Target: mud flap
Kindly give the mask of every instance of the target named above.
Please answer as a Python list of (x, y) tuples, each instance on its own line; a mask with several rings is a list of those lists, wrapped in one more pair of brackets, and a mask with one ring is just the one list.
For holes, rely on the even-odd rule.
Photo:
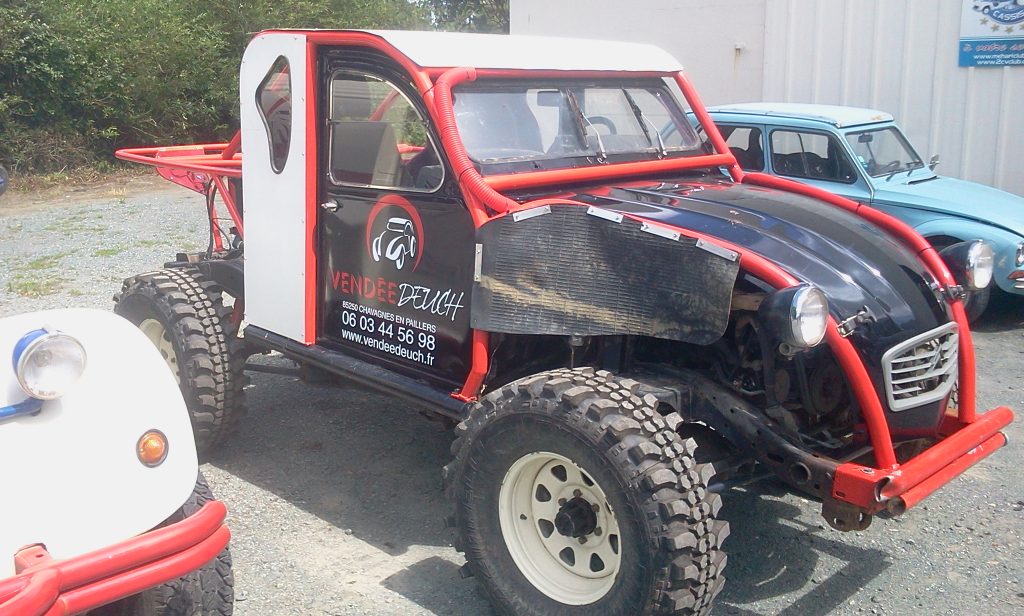
[(720, 338), (727, 327), (733, 288), (740, 267), (735, 252), (676, 234), (668, 229), (631, 220), (609, 210), (569, 205), (554, 205), (498, 218), (482, 226), (478, 232), (478, 258), (472, 305), (472, 328), (512, 334), (591, 335), (642, 335), (706, 345)]

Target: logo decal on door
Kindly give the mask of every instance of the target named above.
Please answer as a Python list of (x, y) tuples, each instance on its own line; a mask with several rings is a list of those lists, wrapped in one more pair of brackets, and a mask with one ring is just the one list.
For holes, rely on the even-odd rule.
[(397, 271), (413, 272), (418, 267), (425, 245), (423, 239), (423, 226), (418, 213), (405, 198), (395, 195), (387, 195), (374, 206), (369, 215), (366, 228), (366, 246), (369, 254), (375, 262), (390, 261)]

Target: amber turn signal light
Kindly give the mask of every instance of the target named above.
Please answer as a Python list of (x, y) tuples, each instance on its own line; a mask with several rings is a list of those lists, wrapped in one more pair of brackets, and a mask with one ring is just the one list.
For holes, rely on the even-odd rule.
[(137, 455), (140, 462), (149, 467), (155, 467), (162, 463), (167, 457), (168, 445), (166, 437), (160, 430), (151, 430), (144, 433), (137, 443)]

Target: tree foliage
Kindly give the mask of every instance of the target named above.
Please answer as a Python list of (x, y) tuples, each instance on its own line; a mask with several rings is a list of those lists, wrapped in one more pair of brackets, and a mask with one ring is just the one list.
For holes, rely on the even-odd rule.
[(479, 31), (508, 31), (508, 0), (176, 0), (5, 0), (0, 6), (0, 162), (16, 171), (52, 171), (108, 159), (113, 149), (123, 146), (228, 139), (237, 121), (237, 75), (242, 51), (253, 33), (270, 28), (342, 28), (449, 29)]
[(433, 25), (439, 29), (478, 32), (492, 32), (509, 33), (509, 5), (508, 0), (420, 0), (419, 5), (429, 12)]

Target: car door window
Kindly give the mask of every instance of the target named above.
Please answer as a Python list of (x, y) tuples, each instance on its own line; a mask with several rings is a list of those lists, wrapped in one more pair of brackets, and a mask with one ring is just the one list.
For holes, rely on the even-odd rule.
[(851, 183), (855, 181), (856, 177), (847, 157), (836, 139), (828, 134), (811, 132), (784, 130), (776, 130), (771, 133), (772, 164), (776, 174), (791, 177)]
[(427, 125), (412, 102), (394, 85), (378, 77), (345, 71), (337, 71), (331, 80), (329, 105), (330, 113), (329, 177), (334, 184), (386, 188), (431, 192), (440, 187), (443, 177), (443, 168), (427, 129)]
[(741, 168), (746, 171), (764, 171), (764, 163), (762, 131), (754, 127), (726, 125), (718, 124), (719, 128), (723, 135), (730, 150), (736, 158)]

